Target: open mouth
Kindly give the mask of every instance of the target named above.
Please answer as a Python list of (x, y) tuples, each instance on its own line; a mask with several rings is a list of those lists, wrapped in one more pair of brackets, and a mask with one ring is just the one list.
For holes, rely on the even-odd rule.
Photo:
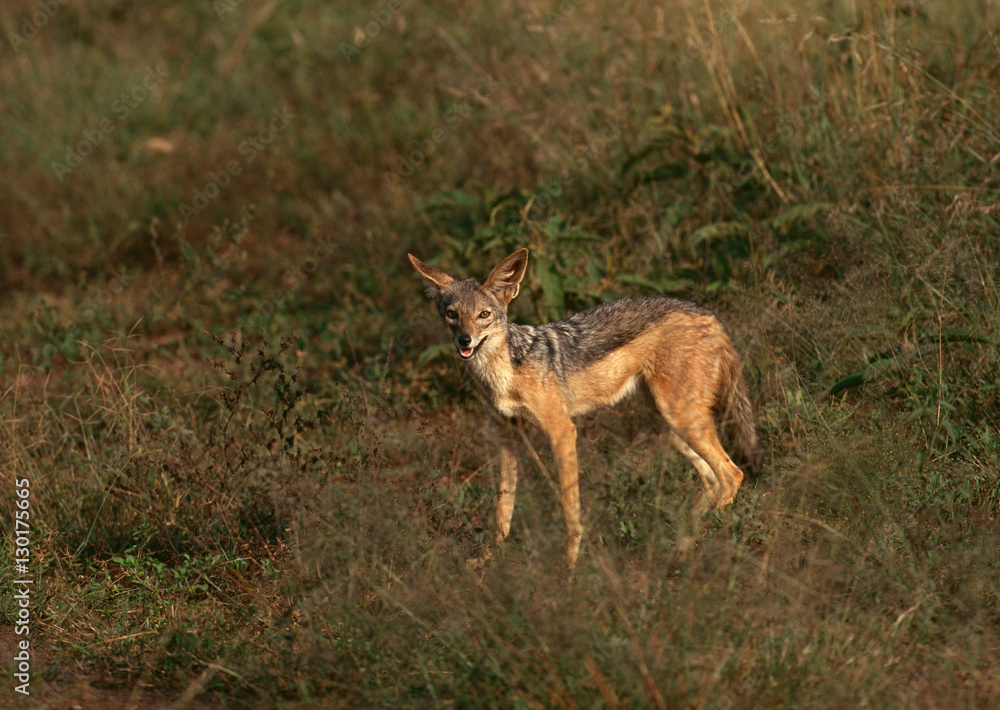
[(472, 358), (485, 341), (487, 337), (485, 337), (474, 347), (466, 348), (458, 347), (459, 352), (460, 356), (463, 360), (468, 360)]

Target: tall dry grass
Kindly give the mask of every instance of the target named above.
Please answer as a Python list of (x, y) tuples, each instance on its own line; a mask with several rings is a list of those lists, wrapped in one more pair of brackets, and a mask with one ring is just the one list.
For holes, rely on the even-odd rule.
[[(129, 8), (62, 5), (24, 42), (13, 42), (40, 6), (16, 1), (0, 10), (5, 57), (0, 64), (0, 275), (3, 279), (0, 429), (1, 479), (31, 478), (38, 688), (58, 692), (79, 680), (234, 706), (773, 706), (986, 707), (997, 702), (996, 510), (1000, 495), (997, 232), (997, 6), (990, 2), (854, 2), (498, 3), (455, 2), (331, 7), (296, 1)], [(513, 317), (534, 322), (623, 295), (660, 291), (699, 301), (719, 312), (745, 354), (768, 457), (761, 477), (745, 486), (737, 503), (695, 529), (687, 513), (695, 483), (636, 407), (604, 412), (580, 423), (586, 536), (580, 569), (570, 580), (560, 566), (563, 526), (546, 476), (527, 464), (510, 545), (492, 546), (494, 464), (474, 400), (403, 257), (408, 250), (460, 272), (480, 275), (509, 249), (527, 245), (534, 260)], [(697, 549), (684, 554), (676, 541), (695, 532)], [(3, 619), (16, 617), (10, 598), (0, 596)]]

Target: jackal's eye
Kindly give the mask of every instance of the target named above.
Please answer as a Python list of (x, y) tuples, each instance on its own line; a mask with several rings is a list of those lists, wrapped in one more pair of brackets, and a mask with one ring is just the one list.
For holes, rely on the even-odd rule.
[(446, 317), (450, 319), (457, 319), (458, 315), (456, 311), (452, 309), (450, 309), (446, 311)]
[(489, 310), (483, 310), (479, 315), (480, 320), (481, 319), (485, 319), (487, 318), (491, 315)]

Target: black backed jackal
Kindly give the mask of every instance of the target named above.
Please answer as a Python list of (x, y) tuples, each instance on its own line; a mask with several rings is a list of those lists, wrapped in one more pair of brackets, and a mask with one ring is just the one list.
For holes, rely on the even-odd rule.
[(428, 296), (434, 299), (458, 351), (495, 414), (491, 419), (502, 421), (500, 436), (500, 480), (497, 517), (499, 541), (509, 534), (519, 467), (511, 422), (523, 417), (538, 424), (549, 437), (558, 469), (562, 509), (569, 535), (567, 559), (570, 568), (575, 564), (582, 536), (575, 426), (572, 417), (617, 402), (636, 391), (644, 389), (667, 424), (670, 442), (695, 466), (704, 488), (694, 509), (700, 514), (733, 502), (744, 476), (720, 444), (713, 418), (713, 409), (751, 464), (757, 464), (760, 455), (741, 358), (717, 319), (709, 312), (693, 304), (668, 297), (633, 298), (602, 304), (553, 323), (542, 325), (508, 324), (507, 305), (517, 294), (527, 266), (528, 250), (522, 249), (500, 261), (484, 282), (474, 279), (457, 280), (409, 255), (410, 260), (425, 282)]

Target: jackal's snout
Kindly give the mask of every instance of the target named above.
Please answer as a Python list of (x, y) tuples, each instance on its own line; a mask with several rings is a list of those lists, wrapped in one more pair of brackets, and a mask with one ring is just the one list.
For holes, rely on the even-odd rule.
[(470, 359), (474, 354), (474, 350), (472, 347), (472, 336), (464, 333), (458, 335), (456, 339), (456, 343), (461, 357), (464, 359)]
[(484, 335), (478, 342), (474, 343), (472, 335), (461, 333), (455, 337), (454, 341), (457, 348), (462, 359), (467, 360), (471, 359), (476, 353), (486, 338)]

